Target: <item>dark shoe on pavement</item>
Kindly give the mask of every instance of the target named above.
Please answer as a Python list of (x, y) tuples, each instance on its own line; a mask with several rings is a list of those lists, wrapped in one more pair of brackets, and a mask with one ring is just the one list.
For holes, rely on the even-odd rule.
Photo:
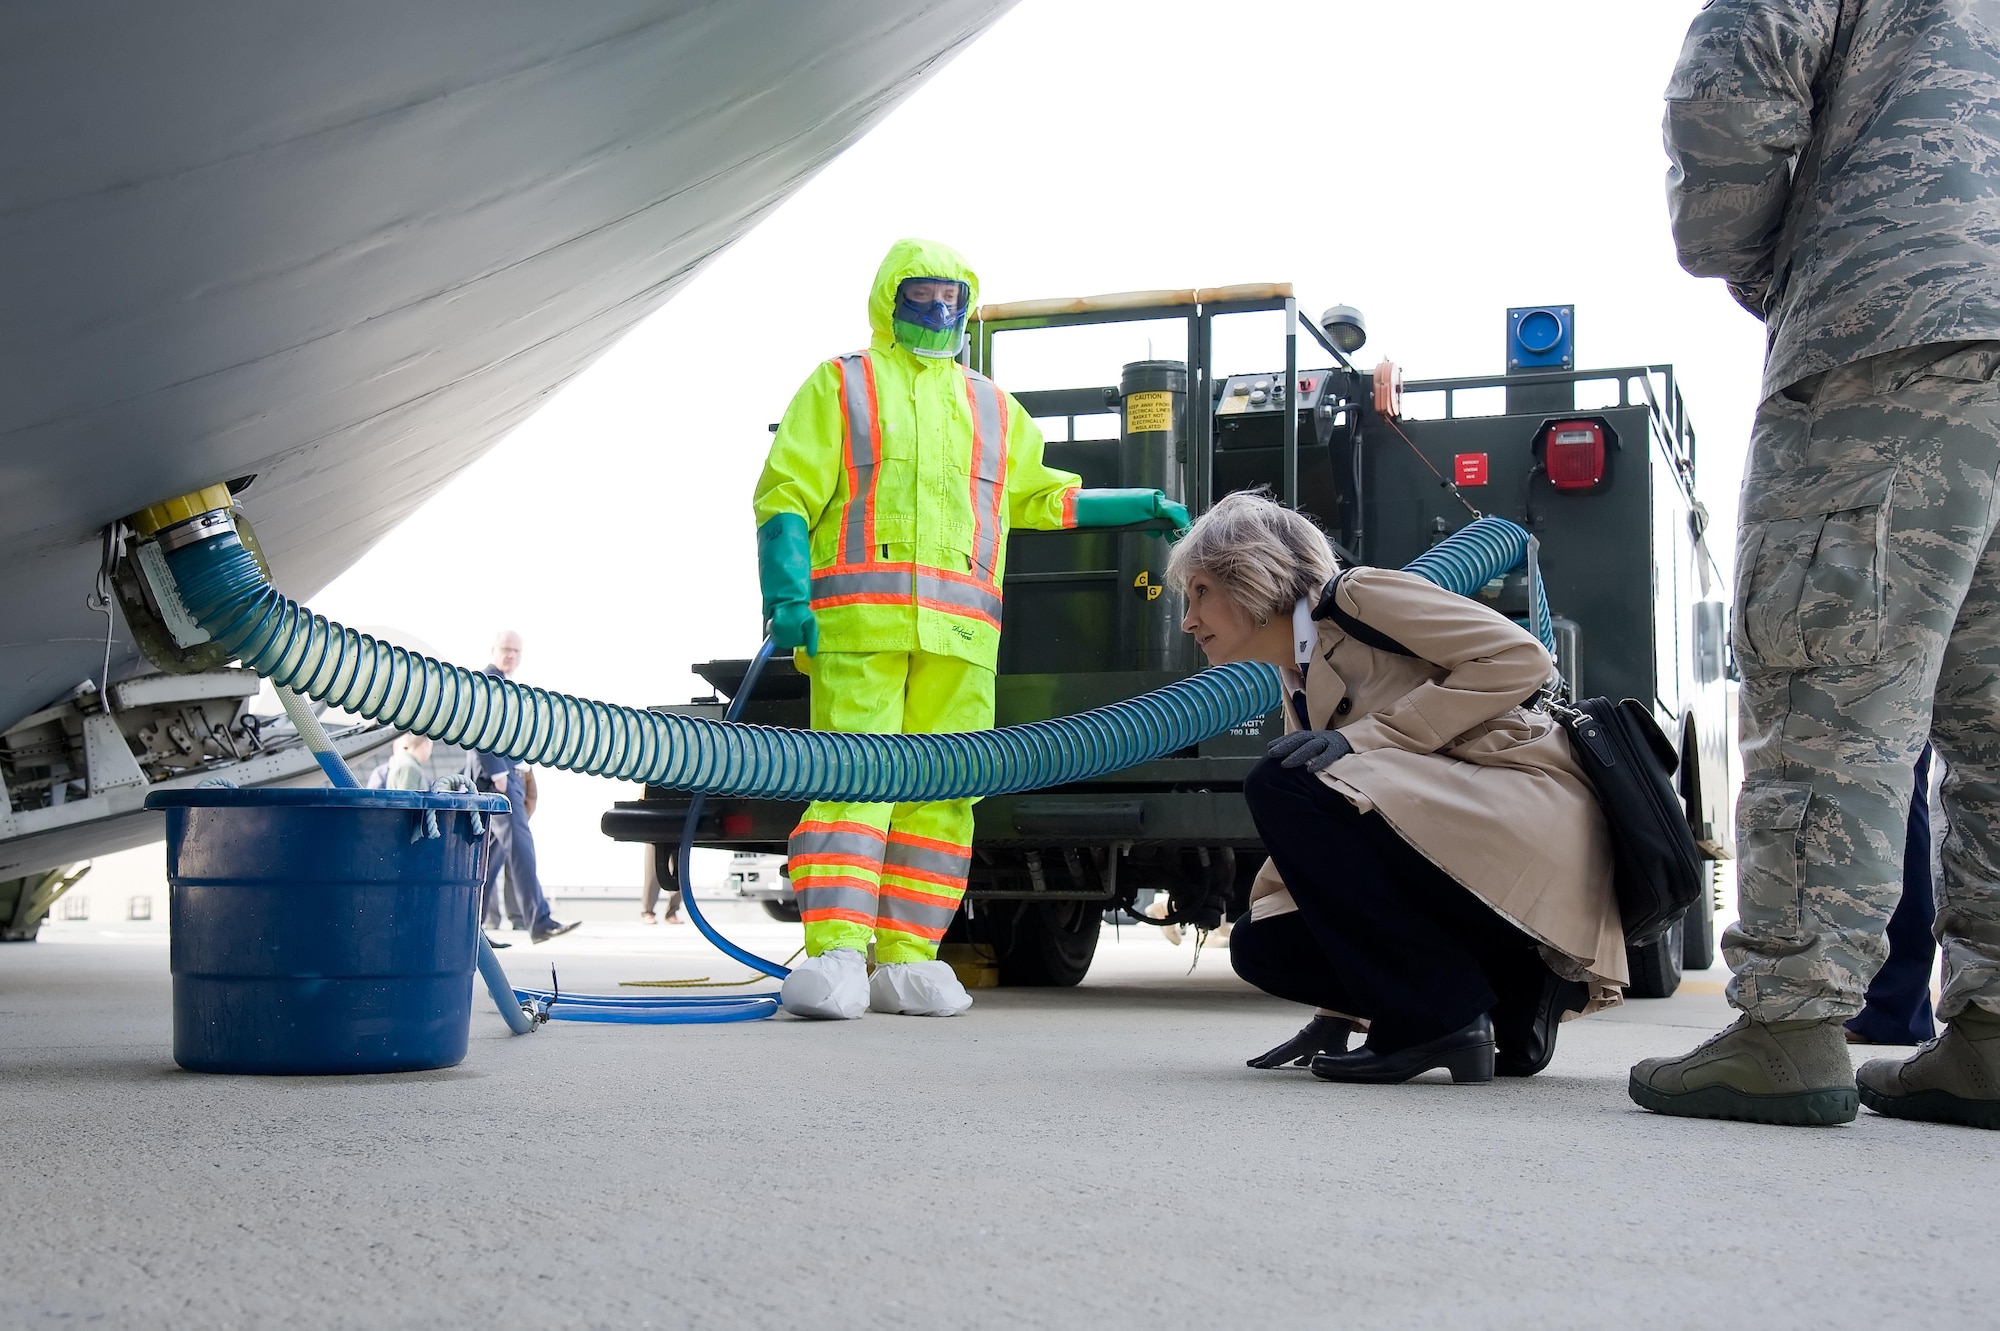
[(489, 947), (497, 950), (510, 947), (512, 943), (504, 942), (496, 942), (488, 935), (482, 934)]
[(2000, 1015), (1969, 1007), (1947, 1023), (1944, 1033), (1906, 1060), (1879, 1059), (1866, 1062), (1857, 1073), (1860, 1101), (1873, 1111), (1886, 1116), (1988, 1129), (2000, 1129)]
[(531, 943), (539, 944), (567, 933), (578, 927), (581, 921), (575, 921), (565, 924), (551, 920), (548, 928), (531, 934)]
[(1386, 1054), (1364, 1046), (1354, 1051), (1321, 1054), (1313, 1058), (1309, 1068), (1316, 1078), (1338, 1082), (1391, 1084), (1405, 1082), (1424, 1072), (1438, 1068), (1447, 1069), (1454, 1083), (1490, 1083), (1494, 1074), (1495, 1042), (1490, 1016), (1482, 1014), (1464, 1026), (1444, 1036)]
[(1842, 1022), (1839, 1018), (1762, 1023), (1745, 1016), (1689, 1053), (1680, 1057), (1647, 1059), (1632, 1067), (1628, 1088), (1629, 1097), (1643, 1108), (1668, 1115), (1796, 1126), (1826, 1126), (1852, 1122), (1858, 1113), (1858, 1097)]
[(1524, 1002), (1503, 997), (1492, 1014), (1497, 1049), (1494, 1068), (1496, 1075), (1512, 1077), (1530, 1077), (1545, 1069), (1553, 1057), (1558, 1032), (1564, 1013), (1584, 1009), (1590, 994), (1586, 984), (1563, 979), (1547, 969), (1539, 989), (1527, 994)]
[(1246, 1062), (1248, 1068), (1271, 1069), (1287, 1066), (1306, 1067), (1313, 1056), (1323, 1053), (1341, 1053), (1346, 1051), (1353, 1026), (1346, 1018), (1317, 1014), (1304, 1027), (1287, 1041)]

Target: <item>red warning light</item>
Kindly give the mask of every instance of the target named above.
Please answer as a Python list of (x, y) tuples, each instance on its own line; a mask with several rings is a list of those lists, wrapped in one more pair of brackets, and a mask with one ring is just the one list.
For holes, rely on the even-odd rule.
[(1591, 490), (1600, 485), (1605, 477), (1605, 433), (1602, 425), (1590, 420), (1556, 421), (1546, 428), (1545, 465), (1552, 486), (1559, 491)]
[(722, 822), (724, 836), (732, 839), (748, 837), (753, 831), (753, 816), (746, 812), (732, 812), (724, 815)]
[(1489, 455), (1484, 453), (1470, 453), (1454, 455), (1454, 473), (1456, 484), (1463, 487), (1486, 486), (1489, 478)]

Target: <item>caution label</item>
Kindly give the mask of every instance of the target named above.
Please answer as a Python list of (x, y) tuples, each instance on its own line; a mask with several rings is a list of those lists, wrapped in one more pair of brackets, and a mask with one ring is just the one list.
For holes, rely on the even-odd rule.
[(1127, 433), (1163, 432), (1172, 430), (1172, 393), (1164, 391), (1133, 393), (1125, 399)]

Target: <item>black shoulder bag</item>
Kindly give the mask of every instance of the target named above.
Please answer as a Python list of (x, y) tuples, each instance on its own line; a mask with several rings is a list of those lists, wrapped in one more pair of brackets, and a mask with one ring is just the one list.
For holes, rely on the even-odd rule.
[[(1673, 780), (1680, 758), (1643, 703), (1629, 698), (1616, 704), (1601, 696), (1571, 706), (1551, 687), (1530, 698), (1527, 705), (1549, 712), (1566, 729), (1579, 764), (1592, 784), (1608, 825), (1614, 858), (1614, 890), (1627, 943), (1634, 947), (1654, 940), (1700, 898), (1703, 885), (1702, 858)], [(1339, 608), (1334, 595), (1345, 569), (1328, 584), (1314, 611), (1315, 618), (1329, 619), (1350, 636), (1373, 648), (1415, 658), (1418, 654)]]

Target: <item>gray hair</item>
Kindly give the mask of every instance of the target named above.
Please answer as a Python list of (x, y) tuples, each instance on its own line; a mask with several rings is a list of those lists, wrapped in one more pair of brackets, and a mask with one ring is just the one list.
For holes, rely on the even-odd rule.
[(1338, 568), (1327, 536), (1309, 517), (1287, 508), (1260, 491), (1231, 493), (1213, 505), (1174, 547), (1164, 576), (1176, 592), (1185, 595), (1187, 583), (1196, 572), (1205, 572), (1219, 583), (1227, 595), (1262, 623), (1277, 615), (1289, 614), (1298, 599), (1314, 602)]

